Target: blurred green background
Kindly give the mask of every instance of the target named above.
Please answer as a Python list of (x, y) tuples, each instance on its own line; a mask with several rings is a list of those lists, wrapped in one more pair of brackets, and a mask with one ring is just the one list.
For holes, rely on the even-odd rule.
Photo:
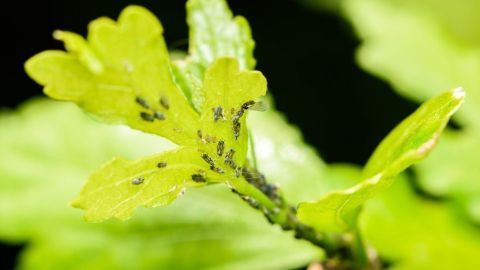
[[(444, 90), (461, 85), (467, 89), (467, 102), (430, 158), (409, 172), (385, 195), (368, 203), (362, 218), (362, 230), (366, 239), (376, 247), (391, 269), (478, 269), (480, 249), (480, 114), (480, 18), (480, 2), (473, 0), (451, 1), (435, 0), (254, 1), (229, 1), (233, 13), (244, 15), (250, 22), (256, 42), (257, 68), (266, 75), (277, 109), (285, 114), (286, 119), (274, 111), (252, 115), (251, 123), (261, 167), (271, 181), (280, 183), (290, 201), (313, 199), (330, 190), (351, 185), (357, 173), (356, 167), (337, 163), (363, 164), (378, 142), (422, 101)], [(133, 158), (171, 147), (169, 142), (124, 128), (94, 122), (73, 105), (38, 99), (19, 105), (35, 96), (40, 96), (41, 89), (22, 72), (23, 61), (41, 50), (61, 47), (50, 37), (53, 29), (66, 29), (85, 34), (87, 22), (102, 15), (115, 18), (120, 10), (128, 4), (141, 4), (157, 14), (166, 29), (166, 39), (171, 49), (186, 49), (188, 32), (185, 22), (184, 0), (156, 1), (67, 1), (56, 3), (48, 1), (28, 3), (28, 8), (19, 1), (10, 13), (2, 14), (12, 52), (6, 55), (8, 70), (1, 75), (8, 86), (2, 93), (1, 104), (5, 108), (0, 117), (0, 269), (12, 269), (16, 263), (20, 269), (298, 269), (323, 255), (307, 243), (294, 240), (292, 236), (268, 225), (263, 217), (221, 188), (191, 191), (171, 207), (141, 211), (130, 221), (125, 223), (114, 221), (101, 224), (82, 223), (80, 211), (69, 208), (67, 203), (75, 195), (90, 172), (115, 155)], [(302, 134), (286, 121), (298, 126)]]

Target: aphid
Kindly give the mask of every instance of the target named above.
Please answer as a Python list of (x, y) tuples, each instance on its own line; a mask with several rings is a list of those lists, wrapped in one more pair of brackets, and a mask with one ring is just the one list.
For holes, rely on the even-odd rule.
[(213, 160), (208, 154), (204, 153), (205, 154), (201, 154), (203, 155), (201, 156), (203, 160), (211, 166), (211, 168), (214, 168), (215, 166), (215, 164)]
[(149, 114), (145, 112), (141, 112), (140, 115), (140, 117), (144, 120), (148, 122), (153, 122), (154, 120), (154, 116)]
[(237, 110), (237, 113), (233, 116), (232, 121), (234, 122), (238, 122), (238, 120), (242, 117), (244, 113), (244, 109), (242, 108), (240, 108), (238, 112)]
[(224, 173), (223, 169), (219, 168), (220, 167), (211, 166), (210, 169), (220, 174), (224, 174)]
[(242, 168), (242, 169), (241, 173), (244, 178), (250, 183), (253, 183), (255, 179), (254, 178), (254, 177), (253, 173), (246, 168)]
[(270, 183), (265, 183), (265, 185), (262, 185), (261, 188), (262, 192), (270, 197), (275, 195), (275, 194), (278, 189), (279, 188), (275, 185)]
[(139, 178), (135, 178), (134, 181), (133, 179), (131, 183), (134, 185), (139, 185), (143, 183), (144, 182), (144, 178), (140, 177), (137, 177)]
[(252, 107), (255, 103), (255, 101), (251, 100), (249, 101), (248, 101), (242, 104), (241, 108), (244, 110), (247, 110)]
[(254, 199), (249, 196), (242, 195), (241, 198), (243, 200), (246, 202), (252, 207), (256, 209), (259, 209), (260, 207), (260, 205), (257, 200)]
[(206, 180), (203, 175), (199, 174), (193, 174), (191, 177), (191, 178), (193, 181), (198, 183), (202, 183), (206, 182)]
[(150, 107), (147, 101), (144, 99), (140, 97), (136, 97), (135, 102), (136, 100), (136, 104), (137, 103), (143, 107), (147, 109), (151, 108)]
[(217, 142), (217, 138), (214, 136), (206, 135), (205, 137), (205, 141), (208, 143), (213, 143)]
[(264, 102), (260, 101), (261, 102), (255, 102), (255, 104), (250, 107), (251, 110), (260, 111), (264, 111), (268, 110), (268, 104)]
[(241, 126), (240, 122), (236, 121), (234, 121), (232, 126), (233, 134), (235, 138), (235, 140), (237, 140), (240, 134), (240, 130)]
[(167, 165), (167, 163), (165, 162), (159, 162), (157, 165), (158, 168), (165, 168)]
[(242, 167), (237, 167), (235, 170), (235, 174), (237, 178), (241, 175), (242, 169)]
[(230, 149), (225, 155), (225, 160), (229, 159), (233, 159), (233, 155), (235, 154), (235, 150), (234, 149)]
[(165, 108), (167, 110), (169, 110), (170, 106), (168, 99), (165, 96), (161, 96), (160, 101), (161, 106)]
[(219, 140), (221, 141), (218, 141), (217, 148), (217, 152), (218, 156), (222, 156), (224, 152), (224, 148), (225, 144), (223, 140)]
[(153, 117), (159, 120), (164, 120), (166, 119), (164, 114), (160, 112), (156, 111), (155, 111), (153, 116), (155, 116)]
[(223, 108), (224, 107), (218, 106), (214, 108), (213, 111), (214, 120), (215, 122), (219, 120), (220, 119), (224, 120), (225, 118)]
[(235, 162), (231, 159), (226, 159), (225, 162), (225, 164), (229, 166), (229, 167), (233, 169), (237, 169), (237, 166)]

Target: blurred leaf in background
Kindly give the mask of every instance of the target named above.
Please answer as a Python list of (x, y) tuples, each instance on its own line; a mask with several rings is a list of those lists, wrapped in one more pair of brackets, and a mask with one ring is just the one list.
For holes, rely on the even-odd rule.
[[(420, 102), (448, 88), (463, 86), (467, 92), (468, 100), (455, 119), (461, 126), (460, 130), (446, 130), (437, 147), (427, 159), (414, 167), (415, 173), (411, 181), (418, 181), (421, 189), (428, 194), (449, 199), (446, 203), (432, 202), (415, 195), (411, 187), (402, 181), (397, 181), (390, 191), (368, 203), (360, 220), (366, 239), (374, 245), (383, 257), (393, 263), (391, 269), (478, 269), (479, 228), (468, 222), (473, 221), (480, 225), (480, 19), (480, 1), (474, 0), (449, 1), (443, 0), (341, 0), (335, 1), (323, 0), (304, 0), (315, 7), (342, 15), (351, 22), (361, 41), (357, 54), (357, 59), (361, 67), (389, 82), (400, 94)], [(468, 219), (458, 218), (459, 209)]]
[(345, 0), (343, 6), (346, 16), (352, 23), (362, 42), (357, 54), (360, 65), (367, 70), (391, 83), (397, 92), (420, 102), (444, 89), (461, 85), (466, 89), (468, 100), (456, 119), (461, 125), (461, 131), (448, 131), (430, 158), (416, 167), (421, 188), (434, 195), (452, 198), (461, 206), (461, 210), (474, 221), (480, 224), (480, 161), (478, 157), (480, 150), (480, 19), (480, 1), (474, 0), (449, 1), (443, 0), (409, 0), (405, 1), (389, 0)]
[[(171, 143), (159, 138), (122, 127), (106, 125), (92, 121), (73, 105), (43, 100), (34, 100), (22, 106), (17, 113), (3, 112), (1, 116), (0, 143), (2, 154), (0, 161), (0, 239), (12, 243), (28, 243), (20, 258), (19, 269), (260, 269), (289, 269), (305, 265), (321, 256), (320, 250), (306, 242), (295, 240), (292, 235), (270, 225), (260, 213), (251, 208), (226, 188), (215, 186), (200, 190), (192, 189), (170, 207), (147, 211), (139, 211), (132, 220), (125, 222), (112, 221), (100, 224), (91, 224), (83, 222), (80, 212), (68, 207), (68, 201), (72, 199), (88, 175), (100, 164), (116, 155), (133, 158), (172, 147)], [(258, 158), (267, 177), (289, 190), (291, 186), (312, 187), (320, 189), (318, 177), (326, 177), (325, 166), (312, 149), (304, 144), (298, 131), (288, 125), (278, 113), (270, 112), (253, 117), (252, 124), (259, 154)], [(310, 198), (311, 189), (303, 188), (291, 191), (287, 195), (293, 201)], [(285, 158), (271, 158), (285, 151), (292, 151), (299, 159)], [(311, 168), (305, 171), (298, 169), (304, 166)]]

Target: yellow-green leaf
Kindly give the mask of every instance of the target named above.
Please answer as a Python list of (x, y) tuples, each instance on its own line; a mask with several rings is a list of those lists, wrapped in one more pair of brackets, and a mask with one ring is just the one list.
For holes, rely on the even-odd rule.
[(444, 93), (429, 100), (401, 123), (382, 141), (368, 162), (362, 177), (363, 181), (348, 189), (328, 193), (318, 201), (301, 203), (298, 210), (299, 220), (320, 230), (340, 231), (349, 229), (356, 217), (357, 209), (367, 200), (387, 188), (392, 184), (394, 177), (414, 163), (419, 161), (427, 156), (436, 144), (441, 133), (452, 115), (460, 106), (463, 102), (465, 94), (463, 89), (459, 88)]
[(90, 178), (80, 194), (71, 205), (85, 210), (85, 217), (87, 221), (101, 221), (113, 217), (121, 219), (128, 219), (132, 214), (134, 209), (139, 206), (152, 207), (162, 206), (170, 203), (183, 193), (187, 187), (204, 186), (207, 180), (211, 181), (217, 179), (217, 175), (210, 171), (196, 150), (192, 148), (178, 148), (173, 150), (131, 162), (120, 158), (116, 158), (94, 173)]
[(241, 69), (254, 69), (256, 61), (253, 55), (253, 51), (255, 43), (252, 37), (250, 28), (246, 19), (240, 16), (233, 17), (232, 13), (229, 8), (226, 0), (189, 0), (187, 3), (187, 22), (189, 26), (189, 55), (183, 59), (177, 59), (172, 65), (175, 78), (177, 83), (189, 98), (190, 101), (197, 111), (201, 111), (204, 100), (204, 94), (201, 90), (201, 83), (204, 77), (205, 70), (216, 59), (227, 56), (237, 58)]
[(191, 107), (183, 94), (176, 86), (171, 73), (169, 56), (162, 35), (163, 29), (153, 14), (141, 7), (129, 6), (121, 13), (117, 23), (107, 18), (101, 18), (94, 21), (89, 25), (88, 41), (73, 33), (57, 31), (54, 37), (64, 41), (68, 52), (56, 51), (45, 51), (29, 59), (25, 66), (28, 74), (40, 84), (45, 86), (45, 93), (54, 99), (73, 101), (86, 110), (108, 122), (129, 124), (133, 128), (163, 136), (178, 144), (187, 145), (194, 145), (194, 139), (198, 124), (198, 115)]
[[(212, 153), (215, 161), (219, 160), (218, 164), (230, 171), (234, 173), (228, 163), (228, 152), (233, 153), (231, 159), (237, 166), (242, 166), (246, 157), (248, 142), (248, 134), (245, 120), (249, 109), (259, 97), (265, 95), (267, 90), (267, 82), (263, 75), (257, 71), (240, 71), (238, 62), (233, 58), (221, 58), (213, 63), (206, 72), (203, 87), (203, 91), (205, 94), (205, 101), (203, 110), (201, 116), (201, 121), (202, 127), (200, 131), (203, 137), (199, 142), (199, 148), (205, 148), (207, 152)], [(219, 150), (219, 143), (223, 146)], [(208, 142), (212, 139), (212, 143)]]
[(220, 57), (229, 56), (237, 58), (242, 69), (254, 69), (256, 61), (253, 56), (254, 42), (251, 36), (251, 31), (248, 23), (245, 18), (239, 16), (233, 17), (232, 13), (229, 9), (225, 0), (189, 0), (187, 3), (187, 11), (188, 15), (187, 20), (190, 29), (189, 42), (189, 52), (193, 61), (205, 68), (216, 59)]

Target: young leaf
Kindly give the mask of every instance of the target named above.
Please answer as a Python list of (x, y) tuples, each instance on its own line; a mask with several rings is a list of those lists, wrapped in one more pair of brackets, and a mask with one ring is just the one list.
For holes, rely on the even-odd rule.
[(392, 0), (347, 0), (343, 6), (346, 16), (352, 23), (362, 41), (357, 54), (359, 63), (364, 69), (386, 80), (394, 86), (394, 90), (405, 96), (417, 101), (422, 101), (435, 94), (438, 90), (462, 84), (469, 93), (469, 100), (456, 118), (462, 128), (445, 136), (438, 148), (429, 159), (415, 167), (420, 187), (426, 192), (434, 195), (447, 197), (473, 220), (480, 224), (480, 173), (477, 156), (480, 151), (480, 83), (478, 76), (480, 72), (480, 17), (478, 13), (480, 1), (470, 0), (454, 2), (446, 0), (404, 0), (401, 5)]
[[(215, 153), (224, 169), (232, 171), (231, 164), (227, 165), (226, 155), (228, 151), (233, 150), (234, 154), (231, 160), (235, 162), (238, 166), (243, 166), (247, 152), (248, 140), (248, 133), (246, 127), (246, 119), (250, 106), (252, 106), (258, 98), (266, 94), (267, 88), (267, 82), (263, 75), (257, 71), (240, 71), (238, 62), (233, 58), (224, 58), (217, 61), (209, 67), (205, 75), (203, 87), (203, 91), (205, 95), (204, 109), (201, 114), (202, 132), (204, 136), (214, 135), (218, 141), (216, 144), (202, 144), (199, 146), (209, 148), (209, 153)], [(218, 144), (223, 141), (223, 153), (217, 153)]]
[(55, 99), (73, 101), (86, 110), (108, 122), (117, 123), (124, 123), (136, 129), (160, 135), (180, 145), (193, 145), (198, 123), (198, 116), (190, 106), (182, 92), (175, 85), (170, 70), (169, 56), (162, 35), (163, 29), (153, 14), (141, 7), (129, 6), (121, 13), (117, 23), (106, 18), (97, 19), (89, 25), (88, 43), (79, 36), (72, 33), (57, 31), (55, 37), (64, 41), (68, 52), (56, 51), (45, 51), (29, 59), (25, 65), (27, 73), (39, 83), (45, 86), (45, 93)]
[(189, 0), (187, 3), (187, 21), (190, 29), (189, 40), (189, 52), (193, 61), (204, 69), (212, 62), (219, 57), (228, 56), (238, 58), (241, 69), (254, 69), (256, 61), (253, 56), (253, 51), (255, 43), (251, 36), (251, 31), (248, 23), (245, 18), (239, 16), (233, 17), (232, 13), (229, 9), (225, 0)]
[(252, 37), (250, 28), (246, 19), (240, 16), (233, 17), (226, 0), (189, 0), (187, 3), (187, 21), (190, 30), (189, 35), (189, 55), (184, 59), (179, 59), (173, 62), (172, 69), (177, 83), (187, 95), (191, 103), (198, 112), (202, 111), (204, 98), (204, 94), (199, 86), (203, 80), (205, 71), (210, 64), (216, 59), (227, 56), (237, 58), (241, 69), (254, 69), (256, 61), (253, 55), (253, 51), (255, 42)]
[[(86, 110), (110, 122), (123, 122), (134, 128), (163, 136), (183, 147), (176, 151), (132, 162), (116, 159), (92, 175), (81, 194), (73, 205), (86, 210), (86, 220), (99, 221), (112, 217), (127, 219), (137, 206), (151, 207), (168, 204), (181, 194), (186, 187), (218, 182), (229, 182), (233, 187), (252, 189), (241, 173), (245, 160), (248, 141), (245, 122), (247, 111), (257, 98), (266, 93), (266, 80), (260, 72), (241, 70), (237, 58), (225, 57), (217, 59), (217, 55), (203, 64), (213, 63), (206, 70), (205, 85), (198, 84), (198, 90), (203, 93), (207, 110), (198, 115), (176, 84), (182, 85), (174, 75), (178, 70), (172, 68), (162, 35), (163, 28), (153, 15), (141, 7), (129, 6), (121, 13), (117, 22), (104, 18), (97, 19), (89, 25), (88, 42), (73, 33), (57, 31), (54, 36), (64, 42), (68, 52), (48, 51), (35, 56), (26, 63), (27, 72), (39, 83), (45, 85), (45, 92), (53, 98), (75, 102)], [(155, 162), (162, 158), (172, 165), (167, 168), (155, 168)], [(202, 0), (191, 4), (203, 6)], [(216, 2), (222, 6), (226, 9), (226, 3)], [(222, 32), (210, 37), (220, 37)], [(218, 23), (228, 23), (222, 19)]]
[(218, 180), (218, 176), (209, 170), (195, 148), (178, 148), (173, 150), (131, 162), (120, 158), (116, 158), (98, 170), (90, 177), (82, 191), (72, 204), (75, 207), (85, 209), (85, 220), (98, 222), (113, 217), (121, 219), (128, 219), (132, 214), (134, 209), (139, 206), (150, 207), (155, 207), (169, 204), (184, 192), (187, 187), (204, 186), (207, 181), (211, 182)]
[(301, 221), (320, 230), (339, 231), (349, 229), (355, 220), (357, 209), (367, 200), (387, 188), (392, 184), (394, 177), (414, 163), (419, 161), (427, 156), (436, 144), (442, 131), (445, 127), (453, 113), (460, 107), (464, 99), (464, 91), (459, 88), (444, 93), (430, 100), (424, 104), (395, 128), (380, 144), (368, 162), (363, 174), (364, 181), (346, 190), (330, 192), (318, 201), (300, 203), (298, 210), (298, 216)]

